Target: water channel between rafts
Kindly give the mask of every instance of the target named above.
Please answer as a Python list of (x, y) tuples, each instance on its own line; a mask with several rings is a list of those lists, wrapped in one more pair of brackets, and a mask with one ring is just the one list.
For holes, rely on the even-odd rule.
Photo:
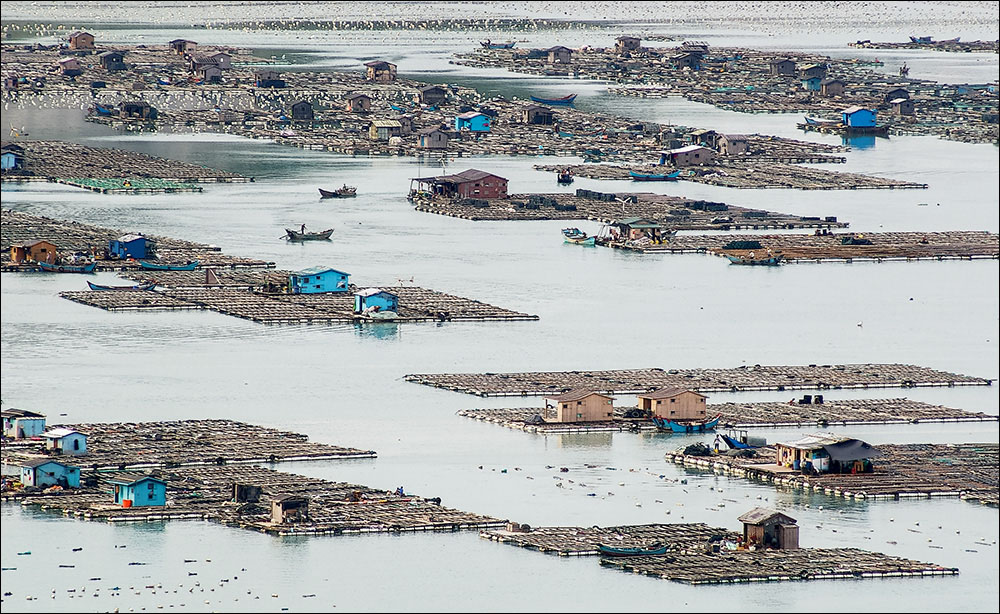
[[(169, 607), (194, 611), (345, 610), (669, 610), (717, 608), (727, 601), (754, 610), (877, 608), (883, 610), (993, 610), (997, 599), (997, 510), (955, 500), (861, 502), (797, 493), (666, 464), (663, 452), (710, 437), (628, 433), (537, 436), (457, 417), (459, 408), (542, 405), (539, 398), (485, 399), (404, 383), (406, 373), (871, 362), (903, 362), (996, 379), (998, 375), (998, 278), (996, 261), (795, 264), (775, 269), (741, 269), (709, 255), (638, 255), (563, 244), (558, 230), (567, 222), (474, 222), (418, 213), (404, 200), (410, 177), (436, 173), (441, 165), (417, 160), (354, 158), (208, 134), (122, 135), (82, 121), (81, 111), (9, 109), (3, 122), (30, 128), (31, 136), (134, 149), (251, 175), (256, 183), (208, 186), (202, 194), (103, 196), (50, 184), (3, 188), (4, 208), (215, 244), (229, 254), (262, 257), (290, 269), (325, 264), (348, 270), (358, 284), (394, 284), (400, 280), (541, 316), (539, 322), (337, 326), (265, 326), (210, 312), (109, 313), (58, 299), (57, 292), (85, 286), (79, 277), (3, 274), (1, 360), (4, 405), (40, 410), (53, 422), (230, 418), (307, 433), (313, 440), (378, 450), (378, 460), (281, 464), (282, 470), (441, 497), (447, 506), (537, 525), (606, 525), (655, 522), (702, 522), (737, 530), (736, 517), (755, 505), (779, 505), (800, 521), (803, 546), (862, 548), (962, 568), (958, 577), (706, 587), (691, 587), (600, 568), (594, 558), (563, 559), (487, 542), (470, 533), (280, 539), (196, 521), (112, 526), (4, 505), (2, 546), (4, 610), (61, 611)], [(828, 167), (929, 183), (930, 190), (744, 191), (692, 184), (644, 185), (637, 188), (805, 215), (836, 215), (857, 230), (998, 230), (998, 148), (913, 137), (895, 137), (847, 154), (848, 164)], [(471, 36), (437, 33), (427, 45), (388, 43), (377, 33), (351, 33), (344, 44), (306, 43), (284, 32), (260, 36), (276, 49), (312, 48), (306, 62), (343, 69), (385, 51), (412, 78), (469, 84), (511, 95), (580, 92), (579, 107), (655, 121), (839, 143), (839, 137), (804, 135), (793, 128), (800, 115), (743, 115), (678, 99), (648, 100), (609, 96), (600, 85), (574, 80), (554, 81), (447, 65), (450, 50), (474, 45)], [(478, 167), (510, 178), (511, 192), (636, 190), (632, 183), (579, 179), (567, 189), (530, 166), (553, 158), (449, 158), (448, 172)], [(874, 443), (998, 441), (997, 423), (830, 428)], [(996, 414), (1000, 405), (995, 387), (828, 392), (827, 398), (905, 397)], [(909, 61), (914, 75), (921, 61), (960, 82), (987, 81), (978, 57), (929, 52)], [(331, 243), (292, 245), (278, 239), (286, 225), (336, 229)], [(255, 46), (245, 33), (175, 30), (156, 31), (158, 35)], [(606, 38), (550, 33), (531, 35), (532, 44), (606, 44)], [(357, 184), (358, 199), (319, 202), (316, 187)], [(713, 394), (712, 402), (747, 399), (787, 400), (793, 393)], [(552, 475), (565, 465), (577, 487), (556, 489)], [(775, 429), (761, 433), (773, 442), (816, 429)], [(113, 40), (136, 42), (136, 29), (107, 31)], [(792, 38), (787, 47), (811, 50), (820, 42)]]

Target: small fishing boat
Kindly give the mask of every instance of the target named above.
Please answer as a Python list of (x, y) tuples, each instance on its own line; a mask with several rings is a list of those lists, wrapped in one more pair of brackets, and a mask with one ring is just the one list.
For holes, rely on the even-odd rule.
[(596, 236), (589, 236), (584, 232), (577, 228), (563, 228), (562, 232), (564, 236), (565, 242), (574, 244), (592, 246), (596, 244)]
[(530, 96), (530, 99), (534, 102), (542, 104), (557, 105), (572, 105), (578, 94), (572, 94), (556, 99), (548, 99), (534, 96)]
[(730, 260), (730, 264), (754, 266), (779, 266), (784, 257), (780, 254), (770, 254), (764, 258), (755, 258), (752, 252), (747, 256), (729, 255), (725, 256)]
[(510, 41), (502, 43), (494, 43), (489, 40), (485, 41), (480, 41), (481, 47), (488, 49), (511, 49), (515, 47), (516, 41)]
[(560, 184), (571, 184), (574, 180), (573, 175), (569, 170), (560, 172), (557, 178), (557, 182)]
[(92, 262), (82, 265), (70, 265), (60, 264), (58, 265), (42, 262), (38, 263), (40, 270), (45, 272), (66, 273), (84, 273), (89, 274), (95, 271), (97, 264), (96, 262)]
[(910, 36), (911, 43), (922, 44), (929, 44), (933, 41), (931, 36), (926, 36), (918, 37)]
[(615, 546), (601, 543), (598, 546), (599, 553), (604, 556), (615, 557), (644, 556), (655, 556), (667, 554), (667, 545), (660, 543), (654, 543), (646, 546), (630, 547)]
[(173, 265), (153, 263), (140, 260), (139, 263), (142, 269), (164, 271), (192, 271), (196, 269), (200, 262), (196, 260), (183, 265)]
[(151, 290), (157, 285), (153, 282), (144, 282), (139, 284), (128, 286), (112, 286), (96, 284), (89, 281), (87, 283), (91, 290), (98, 291), (120, 290), (131, 291), (144, 291)]
[(960, 41), (960, 37), (954, 37), (956, 38), (937, 41), (939, 43), (957, 43)]
[(701, 421), (676, 421), (660, 417), (653, 415), (652, 420), (658, 429), (675, 433), (694, 433), (714, 430), (718, 424), (721, 418), (721, 414), (715, 415), (715, 417)]
[(762, 438), (749, 436), (746, 430), (739, 431), (731, 430), (726, 434), (719, 434), (723, 441), (728, 445), (730, 449), (753, 449), (766, 446), (766, 441)]
[(809, 125), (819, 125), (840, 124), (840, 122), (836, 120), (830, 120), (811, 117), (805, 115), (805, 123)]
[(352, 186), (347, 186), (346, 184), (334, 191), (330, 191), (319, 188), (319, 191), (322, 199), (333, 198), (347, 198), (356, 196), (357, 188)]
[(329, 229), (319, 232), (302, 232), (286, 228), (286, 239), (293, 241), (325, 240), (329, 240), (334, 231), (333, 229)]
[(666, 174), (655, 174), (641, 173), (630, 170), (629, 173), (633, 181), (677, 181), (681, 171), (679, 170)]
[(107, 116), (111, 116), (113, 113), (113, 108), (97, 103), (95, 103), (95, 111), (98, 115)]

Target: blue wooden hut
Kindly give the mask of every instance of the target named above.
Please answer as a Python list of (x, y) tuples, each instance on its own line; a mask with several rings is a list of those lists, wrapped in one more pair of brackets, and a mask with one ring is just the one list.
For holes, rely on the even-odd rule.
[(375, 311), (382, 312), (388, 311), (397, 312), (399, 300), (397, 295), (379, 288), (370, 288), (357, 292), (354, 296), (355, 300), (354, 313), (362, 313), (367, 309), (374, 308)]
[(57, 452), (64, 455), (81, 455), (86, 454), (86, 447), (87, 435), (73, 429), (65, 428), (55, 428), (41, 434), (46, 441), (46, 448)]
[(3, 430), (3, 436), (8, 438), (17, 439), (30, 438), (40, 435), (44, 432), (46, 424), (46, 417), (38, 413), (15, 408), (2, 410)]
[(111, 484), (115, 504), (127, 507), (162, 506), (166, 505), (166, 482), (160, 479), (143, 475), (128, 474), (115, 476), (107, 481)]
[(138, 234), (127, 234), (109, 242), (109, 252), (113, 258), (124, 259), (130, 258), (137, 259), (143, 259), (147, 257), (147, 238)]
[(25, 486), (33, 486), (41, 488), (56, 485), (73, 488), (80, 488), (80, 468), (50, 459), (39, 459), (25, 462), (21, 466), (21, 483)]
[(820, 91), (821, 88), (822, 78), (817, 76), (807, 77), (801, 80), (802, 89), (810, 91)]
[(849, 127), (876, 127), (876, 111), (872, 109), (868, 109), (857, 106), (853, 106), (845, 109), (841, 112), (843, 125)]
[(289, 291), (294, 294), (302, 294), (344, 292), (349, 292), (349, 273), (326, 267), (313, 267), (289, 274)]
[(455, 130), (460, 132), (463, 128), (473, 132), (489, 132), (491, 129), (491, 117), (479, 112), (471, 111), (455, 116)]

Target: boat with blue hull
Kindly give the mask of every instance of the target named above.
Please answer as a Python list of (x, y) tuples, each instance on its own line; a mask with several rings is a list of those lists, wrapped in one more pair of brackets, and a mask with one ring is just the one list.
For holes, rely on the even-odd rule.
[(144, 269), (162, 271), (192, 271), (196, 269), (200, 263), (196, 260), (183, 265), (174, 265), (160, 264), (143, 261), (139, 261), (140, 266)]
[(634, 181), (677, 181), (680, 175), (680, 169), (667, 174), (655, 174), (641, 173), (630, 170), (629, 173), (631, 177)]
[(592, 246), (596, 244), (596, 236), (589, 236), (584, 232), (577, 228), (564, 228), (562, 232), (565, 242), (581, 245)]
[(146, 291), (154, 289), (156, 284), (151, 282), (142, 283), (129, 286), (113, 286), (97, 284), (89, 281), (87, 283), (91, 290), (98, 291), (112, 291), (116, 290), (127, 291)]
[(690, 421), (676, 421), (656, 416), (652, 416), (652, 420), (658, 429), (675, 433), (694, 433), (714, 430), (721, 419), (721, 413), (713, 418), (698, 422)]
[(97, 263), (93, 262), (82, 265), (69, 265), (59, 264), (59, 265), (40, 262), (38, 265), (41, 271), (59, 273), (81, 273), (85, 274), (94, 273), (96, 269)]
[(779, 266), (783, 260), (782, 254), (773, 254), (763, 258), (754, 258), (752, 254), (745, 256), (731, 255), (727, 254), (726, 256), (729, 260), (731, 264), (751, 266)]
[(548, 99), (534, 96), (530, 96), (530, 99), (534, 102), (541, 104), (556, 105), (572, 105), (577, 95), (578, 94), (572, 94), (561, 98), (555, 99)]
[(480, 41), (480, 43), (483, 48), (496, 50), (505, 49), (511, 49), (515, 47), (516, 41), (510, 41), (502, 43), (494, 43), (488, 40), (486, 41)]

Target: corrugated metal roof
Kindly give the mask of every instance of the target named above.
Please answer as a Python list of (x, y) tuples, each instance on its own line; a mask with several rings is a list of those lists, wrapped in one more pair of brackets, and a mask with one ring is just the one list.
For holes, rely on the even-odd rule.
[(0, 416), (7, 418), (44, 418), (45, 415), (30, 411), (16, 408), (11, 408), (0, 411)]
[(553, 400), (559, 402), (568, 402), (580, 400), (589, 396), (594, 395), (609, 399), (613, 399), (613, 397), (587, 389), (574, 389), (556, 396), (547, 396), (546, 399)]
[(19, 463), (21, 467), (36, 468), (49, 463), (54, 463), (69, 468), (74, 466), (61, 461), (49, 458), (41, 458), (39, 459), (30, 460)]
[(662, 388), (649, 393), (637, 395), (639, 398), (643, 398), (657, 400), (672, 398), (684, 393), (689, 392), (703, 398), (707, 398), (707, 396), (690, 389), (681, 387), (668, 387), (666, 388)]
[(338, 273), (344, 275), (350, 275), (348, 273), (328, 267), (317, 266), (293, 272), (293, 275), (298, 276), (309, 276), (322, 274), (328, 272)]
[(813, 450), (823, 448), (824, 446), (831, 445), (851, 440), (853, 438), (828, 433), (826, 434), (809, 434), (804, 436), (797, 440), (785, 443), (776, 444), (786, 447), (807, 450)]
[(135, 234), (126, 234), (118, 238), (118, 241), (126, 243), (140, 239), (147, 239), (143, 235)]
[(402, 124), (397, 120), (384, 120), (373, 120), (371, 123), (372, 126), (379, 127), (391, 128), (392, 127), (401, 128)]
[(107, 479), (108, 482), (114, 484), (129, 485), (146, 480), (153, 480), (165, 484), (165, 480), (151, 476), (142, 474), (120, 474)]
[(60, 427), (44, 432), (41, 436), (43, 437), (55, 439), (61, 438), (73, 434), (80, 434), (86, 436), (82, 433), (74, 429)]
[(860, 111), (865, 111), (874, 112), (869, 109), (865, 109), (864, 107), (856, 106), (852, 106), (842, 110), (841, 113), (850, 115)]
[(740, 516), (737, 521), (750, 524), (759, 524), (777, 516), (780, 516), (788, 520), (792, 523), (798, 522), (793, 518), (776, 510), (761, 507), (757, 507), (752, 510)]

